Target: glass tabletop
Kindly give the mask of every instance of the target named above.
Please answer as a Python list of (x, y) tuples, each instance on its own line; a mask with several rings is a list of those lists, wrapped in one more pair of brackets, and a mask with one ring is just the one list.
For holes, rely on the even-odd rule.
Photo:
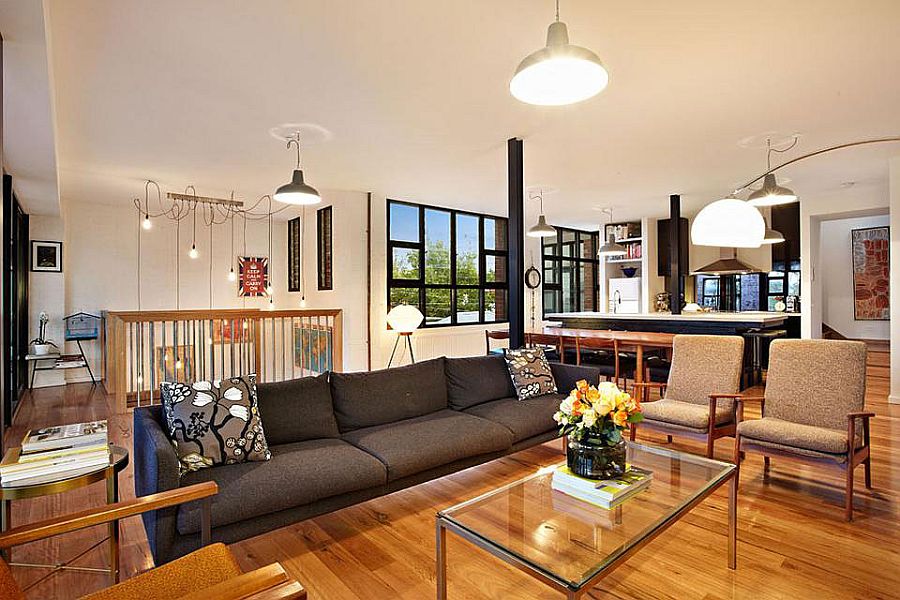
[(684, 509), (728, 479), (735, 469), (734, 465), (697, 456), (629, 442), (627, 459), (630, 464), (653, 472), (650, 485), (611, 510), (603, 509), (551, 488), (552, 471), (559, 465), (545, 468), (523, 479), (440, 512), (439, 516), (487, 544), (513, 555), (533, 568), (569, 586), (580, 588), (625, 553), (677, 518)]

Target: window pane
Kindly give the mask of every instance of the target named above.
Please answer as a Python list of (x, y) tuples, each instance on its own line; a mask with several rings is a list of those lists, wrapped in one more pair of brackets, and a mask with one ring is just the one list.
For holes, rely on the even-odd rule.
[(484, 290), (485, 300), (485, 322), (504, 321), (508, 320), (507, 311), (507, 291), (503, 289), (496, 290)]
[(457, 285), (477, 285), (479, 281), (478, 251), (479, 247), (479, 220), (475, 216), (459, 214), (457, 218), (456, 228), (456, 253)]
[(558, 261), (551, 259), (544, 259), (543, 280), (543, 284), (554, 284), (559, 283), (559, 274)]
[(543, 310), (544, 314), (559, 312), (558, 299), (558, 294), (556, 290), (544, 290), (543, 295)]
[(580, 265), (580, 294), (581, 310), (586, 311), (595, 311), (594, 296), (594, 291), (595, 287), (593, 279), (593, 275), (594, 267), (592, 263), (581, 262)]
[(410, 206), (402, 204), (389, 203), (390, 217), (390, 239), (396, 241), (419, 242), (419, 208), (415, 206)]
[(392, 268), (393, 278), (398, 279), (410, 279), (419, 280), (419, 251), (414, 249), (404, 248), (393, 248), (392, 259)]
[(787, 295), (799, 295), (800, 291), (801, 273), (793, 271), (788, 273), (788, 286)]
[(490, 250), (507, 250), (507, 225), (506, 220), (484, 217), (484, 248)]
[(542, 254), (549, 256), (559, 256), (558, 238), (554, 236), (555, 237), (550, 237), (542, 238)]
[(571, 257), (575, 257), (576, 234), (574, 231), (566, 230), (562, 230), (562, 256)]
[(451, 320), (450, 297), (451, 293), (451, 289), (436, 289), (426, 288), (425, 292), (426, 302), (425, 319), (427, 324), (431, 325), (446, 324), (450, 324)]
[(760, 284), (761, 276), (757, 274), (752, 274), (748, 275), (741, 275), (739, 279), (740, 295), (739, 310), (746, 311), (754, 311), (759, 310), (759, 302)]
[(451, 283), (450, 272), (450, 213), (445, 211), (425, 209), (425, 284), (447, 284)]
[(394, 287), (390, 289), (390, 305), (389, 310), (398, 305), (407, 304), (419, 308), (419, 288), (402, 288)]
[(791, 260), (789, 263), (789, 270), (792, 271), (800, 271), (801, 269), (800, 261), (798, 260)]
[(770, 278), (768, 282), (768, 290), (769, 294), (779, 294), (783, 293), (784, 289), (784, 278)]
[(576, 311), (576, 296), (578, 292), (575, 285), (575, 273), (573, 261), (562, 261), (562, 312)]
[(507, 281), (507, 277), (506, 258), (501, 256), (485, 255), (485, 282), (502, 283)]
[(479, 299), (480, 291), (477, 289), (471, 289), (463, 288), (457, 290), (457, 321), (461, 323), (479, 322)]

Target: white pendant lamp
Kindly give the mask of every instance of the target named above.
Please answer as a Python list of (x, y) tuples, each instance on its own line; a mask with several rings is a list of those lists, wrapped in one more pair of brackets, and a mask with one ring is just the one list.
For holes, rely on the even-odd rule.
[(541, 189), (536, 195), (540, 201), (540, 212), (538, 222), (527, 231), (527, 236), (536, 238), (553, 237), (557, 235), (556, 229), (547, 223), (543, 211), (543, 192)]
[(527, 56), (519, 65), (510, 83), (510, 92), (516, 99), (529, 104), (548, 106), (559, 106), (573, 104), (595, 96), (607, 86), (609, 78), (607, 70), (597, 55), (589, 49), (570, 44), (566, 24), (559, 21), (559, 0), (556, 1), (556, 20), (549, 26), (546, 46)]
[(702, 209), (695, 218), (691, 226), (691, 240), (694, 245), (742, 248), (758, 248), (765, 238), (766, 225), (761, 213), (751, 204), (733, 197), (728, 197), (711, 203)]
[(297, 163), (290, 182), (279, 187), (276, 191), (273, 196), (275, 200), (286, 204), (301, 205), (311, 205), (321, 202), (321, 198), (317, 190), (304, 182), (303, 172), (300, 166), (300, 150), (299, 131), (295, 136), (287, 141), (287, 147), (290, 148), (292, 144), (296, 146), (297, 154)]

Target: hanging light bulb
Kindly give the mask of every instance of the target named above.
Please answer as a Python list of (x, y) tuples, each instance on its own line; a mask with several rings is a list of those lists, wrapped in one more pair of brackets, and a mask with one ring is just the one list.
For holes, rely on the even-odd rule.
[(227, 277), (229, 282), (234, 282), (237, 280), (237, 276), (233, 267), (231, 267)]
[(175, 368), (177, 369), (181, 369), (183, 365), (183, 364), (180, 358), (176, 358), (175, 364)]
[(556, 7), (556, 21), (549, 26), (546, 46), (526, 57), (519, 65), (509, 85), (511, 94), (520, 101), (535, 105), (556, 106), (572, 104), (588, 99), (599, 93), (607, 86), (609, 78), (608, 72), (596, 54), (589, 49), (570, 44), (566, 24), (559, 21), (559, 4), (557, 0)]
[(307, 306), (307, 302), (304, 295), (303, 297), (302, 295), (300, 302), (300, 306), (301, 308), (305, 308)]
[(294, 137), (287, 141), (288, 150), (292, 145), (296, 145), (297, 157), (296, 167), (293, 173), (291, 182), (281, 186), (277, 189), (273, 196), (275, 200), (286, 204), (303, 205), (309, 205), (321, 202), (321, 198), (318, 191), (304, 182), (303, 172), (300, 166), (300, 135), (298, 131)]
[(192, 259), (196, 259), (199, 257), (199, 253), (197, 249), (196, 248), (195, 244), (192, 244), (192, 246), (188, 254), (188, 256)]
[(152, 222), (150, 219), (149, 215), (145, 215), (145, 216), (142, 222), (142, 227), (144, 230), (148, 230), (152, 229)]
[(273, 296), (270, 295), (269, 299), (268, 310), (274, 310), (274, 300)]
[(273, 293), (273, 287), (270, 282), (265, 288), (265, 292), (267, 295), (271, 297)]

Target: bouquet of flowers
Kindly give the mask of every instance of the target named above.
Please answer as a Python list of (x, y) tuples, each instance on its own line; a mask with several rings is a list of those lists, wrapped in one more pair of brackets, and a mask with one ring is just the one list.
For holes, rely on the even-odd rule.
[(611, 446), (622, 441), (622, 431), (627, 429), (629, 423), (640, 423), (643, 419), (639, 402), (621, 390), (612, 382), (601, 382), (597, 386), (589, 385), (584, 379), (576, 382), (576, 388), (560, 403), (559, 410), (553, 417), (560, 426), (560, 434), (579, 441), (586, 437), (599, 439)]

